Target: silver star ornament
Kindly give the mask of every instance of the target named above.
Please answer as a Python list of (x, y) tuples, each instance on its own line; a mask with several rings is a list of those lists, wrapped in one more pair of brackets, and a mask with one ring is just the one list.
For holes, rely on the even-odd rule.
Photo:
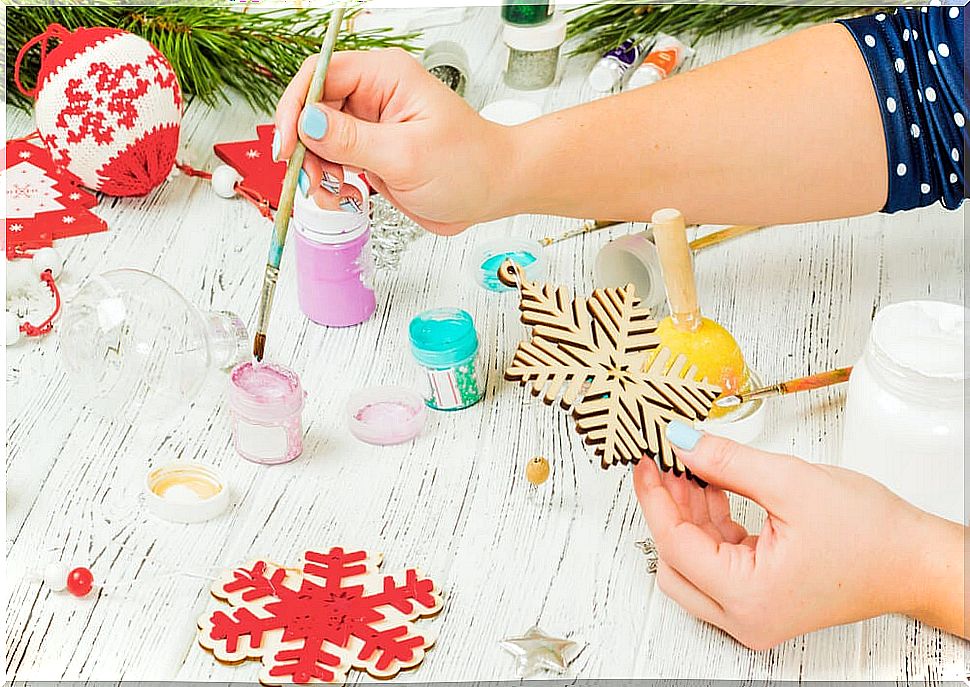
[(567, 654), (572, 652), (577, 645), (574, 641), (550, 636), (546, 634), (538, 627), (534, 626), (521, 636), (505, 638), (500, 642), (500, 646), (514, 656), (520, 677), (525, 678), (544, 670), (549, 670), (560, 674), (564, 672), (573, 657), (567, 659)]

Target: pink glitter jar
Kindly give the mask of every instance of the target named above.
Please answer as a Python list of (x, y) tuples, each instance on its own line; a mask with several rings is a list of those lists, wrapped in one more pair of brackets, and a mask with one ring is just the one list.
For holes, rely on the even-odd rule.
[(244, 459), (261, 464), (278, 464), (292, 461), (302, 453), (302, 412), (305, 395), (298, 377), (294, 372), (280, 365), (265, 363), (256, 366), (251, 362), (244, 362), (235, 367), (230, 374), (229, 403), (234, 448)]
[(376, 308), (376, 298), (371, 285), (372, 269), (370, 247), (370, 227), (368, 214), (369, 200), (367, 187), (357, 176), (348, 174), (344, 180), (361, 191), (363, 203), (359, 211), (345, 200), (346, 210), (333, 211), (321, 209), (312, 199), (296, 193), (292, 225), (295, 234), (298, 299), (301, 310), (314, 322), (321, 325), (341, 327), (356, 325), (370, 318)]

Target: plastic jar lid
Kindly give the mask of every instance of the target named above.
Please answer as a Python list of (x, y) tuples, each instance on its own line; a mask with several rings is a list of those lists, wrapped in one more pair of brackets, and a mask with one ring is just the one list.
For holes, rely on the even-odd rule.
[(508, 126), (514, 126), (539, 117), (543, 114), (538, 104), (526, 100), (504, 99), (489, 103), (480, 110), (480, 116), (489, 121)]
[(546, 262), (543, 249), (539, 243), (528, 239), (512, 238), (499, 238), (480, 243), (470, 250), (467, 269), (479, 286), (493, 292), (514, 291), (499, 281), (497, 274), (499, 268), (506, 258), (511, 259), (524, 269), (526, 276), (531, 280), (539, 280), (546, 270)]
[(228, 486), (221, 474), (213, 468), (195, 463), (177, 461), (152, 470), (148, 473), (144, 487), (146, 503), (149, 511), (155, 516), (170, 522), (189, 523), (203, 522), (219, 515), (228, 508), (230, 500)]
[(363, 442), (378, 445), (391, 445), (407, 442), (420, 434), (426, 422), (427, 414), (424, 400), (415, 392), (403, 387), (390, 386), (365, 389), (354, 393), (347, 402), (347, 421), (351, 434)]
[(250, 360), (238, 365), (231, 371), (229, 385), (229, 404), (232, 409), (243, 414), (252, 421), (264, 421), (269, 423), (287, 418), (302, 410), (305, 396), (298, 375), (286, 367), (272, 363), (263, 363), (256, 365)]
[(445, 368), (461, 363), (474, 355), (478, 348), (478, 338), (471, 315), (463, 310), (455, 308), (440, 308), (426, 311), (413, 318), (409, 326), (409, 335), (413, 356), (422, 364), (430, 367)]
[(553, 49), (557, 48), (563, 44), (566, 38), (567, 22), (563, 13), (557, 11), (548, 22), (540, 25), (528, 26), (505, 25), (503, 31), (503, 40), (510, 49), (528, 52), (535, 52)]
[(342, 210), (327, 210), (320, 208), (312, 198), (299, 192), (295, 193), (294, 204), (293, 227), (303, 236), (309, 240), (317, 243), (332, 244), (348, 242), (357, 238), (367, 231), (369, 224), (367, 209), (369, 205), (369, 189), (362, 179), (357, 175), (345, 172), (344, 181), (360, 190), (363, 199), (362, 212), (349, 212)]
[(604, 245), (597, 254), (594, 265), (594, 276), (597, 287), (624, 287), (631, 282), (634, 286), (636, 295), (641, 301), (642, 306), (649, 309), (655, 318), (664, 307), (666, 295), (659, 258), (655, 244), (649, 238), (649, 232), (641, 232), (620, 237)]

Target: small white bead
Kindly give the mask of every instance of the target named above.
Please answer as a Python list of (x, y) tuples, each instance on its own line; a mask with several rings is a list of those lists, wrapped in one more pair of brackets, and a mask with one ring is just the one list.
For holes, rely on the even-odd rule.
[(45, 271), (50, 270), (55, 279), (60, 275), (63, 267), (63, 261), (59, 253), (53, 247), (45, 247), (35, 252), (31, 262), (31, 266), (35, 275), (39, 276)]
[(236, 196), (236, 191), (235, 186), (237, 182), (241, 181), (242, 177), (234, 168), (228, 165), (221, 165), (214, 170), (212, 175), (211, 182), (214, 192), (222, 198), (232, 198)]
[(17, 317), (12, 312), (6, 311), (6, 346), (11, 346), (15, 345), (21, 340), (22, 334), (20, 330), (20, 323)]
[(16, 260), (8, 260), (6, 264), (6, 292), (7, 298), (11, 298), (21, 294), (30, 288), (31, 285), (35, 282), (35, 278), (28, 260), (24, 259), (18, 259)]
[(51, 588), (53, 591), (58, 592), (62, 591), (66, 588), (69, 571), (66, 565), (58, 562), (52, 562), (46, 566), (43, 575), (44, 584)]

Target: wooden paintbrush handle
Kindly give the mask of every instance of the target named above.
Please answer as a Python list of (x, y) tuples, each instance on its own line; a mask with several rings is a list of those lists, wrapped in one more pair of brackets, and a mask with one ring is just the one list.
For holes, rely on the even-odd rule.
[(673, 323), (680, 329), (695, 330), (700, 324), (701, 320), (693, 271), (691, 252), (687, 240), (685, 219), (681, 212), (674, 209), (662, 209), (654, 213), (651, 223), (658, 252)]
[(849, 379), (853, 367), (845, 367), (796, 379), (781, 383), (779, 386), (784, 394), (794, 393), (821, 388), (845, 382)]

